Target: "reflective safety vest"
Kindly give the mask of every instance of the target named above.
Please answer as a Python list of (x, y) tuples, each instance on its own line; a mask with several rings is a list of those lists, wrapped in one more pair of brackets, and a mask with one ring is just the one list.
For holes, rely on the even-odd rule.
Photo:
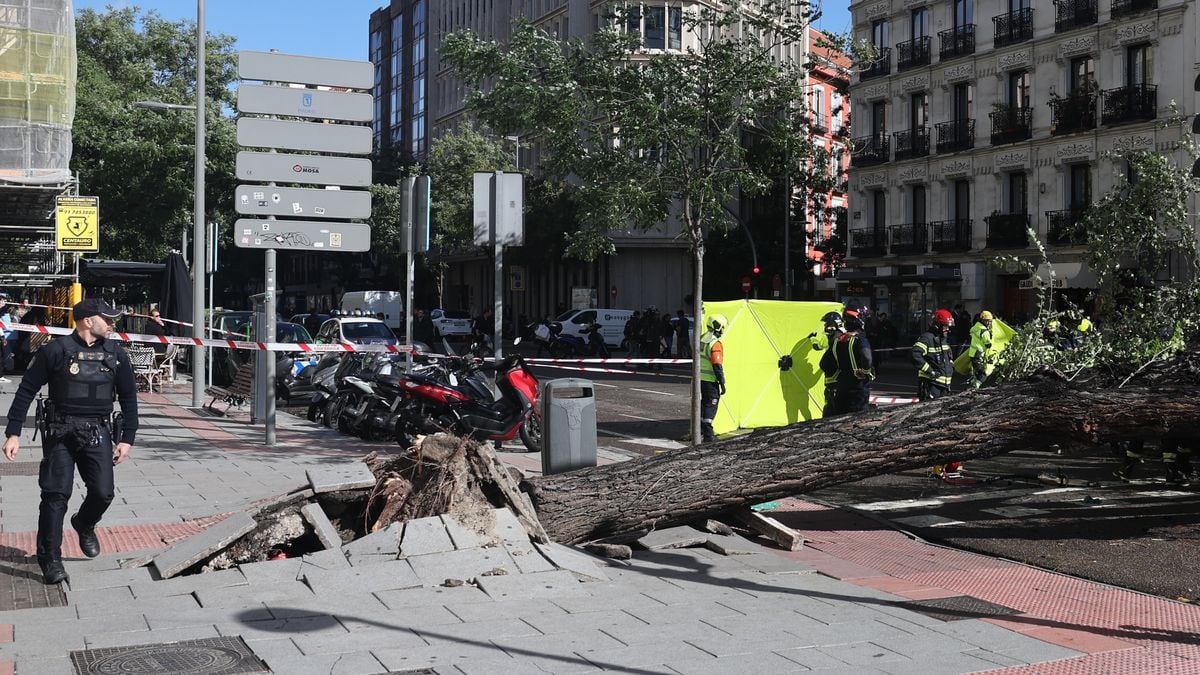
[(723, 363), (723, 348), (719, 338), (711, 332), (706, 332), (701, 338), (701, 350), (700, 373), (701, 381), (718, 382), (713, 363)]
[(993, 348), (993, 340), (992, 331), (982, 323), (975, 323), (970, 330), (970, 343), (969, 356), (973, 361), (977, 358), (983, 358), (985, 375), (991, 375), (995, 368), (995, 360), (996, 352)]
[(912, 348), (912, 356), (914, 364), (918, 367), (918, 377), (932, 382), (940, 386), (949, 388), (951, 384), (953, 364), (951, 346), (948, 340), (939, 337), (930, 332), (922, 333)]

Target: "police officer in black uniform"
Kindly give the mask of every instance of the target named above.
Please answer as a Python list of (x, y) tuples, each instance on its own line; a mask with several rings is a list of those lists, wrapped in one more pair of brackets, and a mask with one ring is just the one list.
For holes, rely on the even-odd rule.
[[(37, 541), (37, 556), (46, 584), (56, 584), (68, 579), (61, 558), (63, 524), (77, 466), (88, 491), (79, 511), (69, 519), (78, 536), (81, 550), (89, 557), (96, 557), (101, 551), (94, 529), (114, 497), (114, 466), (124, 460), (130, 452), (138, 424), (135, 380), (128, 357), (115, 341), (105, 339), (120, 313), (98, 299), (86, 299), (72, 308), (76, 333), (57, 338), (38, 351), (28, 367), (8, 413), (4, 454), (12, 462), (19, 452), (19, 438), (30, 404), (43, 385), (49, 382), (49, 401), (43, 410), (39, 401), (39, 427), (43, 434), (43, 453), (39, 481), (41, 496)], [(114, 398), (120, 401), (123, 420), (115, 447), (111, 420)]]

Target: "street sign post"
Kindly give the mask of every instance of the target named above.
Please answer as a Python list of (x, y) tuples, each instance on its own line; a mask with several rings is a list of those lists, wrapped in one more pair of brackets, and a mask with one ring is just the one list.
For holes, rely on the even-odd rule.
[(241, 83), (237, 89), (237, 110), (246, 113), (356, 122), (370, 122), (373, 114), (373, 102), (371, 94), (349, 92), (250, 84)]
[(314, 221), (238, 219), (234, 226), (234, 244), (241, 248), (276, 249), (280, 248), (294, 250), (346, 252), (364, 252), (370, 249), (370, 228), (367, 224), (332, 221)]
[(495, 298), (494, 321), (494, 342), (495, 356), (498, 360), (502, 355), (504, 277), (503, 272), (503, 249), (505, 245), (522, 245), (524, 238), (523, 207), (523, 173), (492, 172), (476, 172), (473, 176), (473, 210), (474, 238), (477, 245), (492, 245), (494, 249), (494, 292)]
[(60, 251), (94, 252), (98, 251), (99, 207), (99, 198), (95, 196), (58, 196), (56, 200), (56, 248)]
[(368, 187), (371, 183), (372, 175), (371, 160), (360, 158), (247, 151), (238, 151), (236, 158), (236, 175), (239, 180), (324, 185), (337, 185), (351, 187)]
[(312, 217), (329, 219), (346, 218), (364, 219), (370, 217), (372, 199), (369, 191), (279, 187), (256, 185), (238, 185), (235, 194), (235, 208), (239, 214), (258, 216)]
[[(239, 185), (234, 202), (239, 213), (265, 217), (240, 219), (234, 224), (233, 241), (240, 248), (264, 248), (264, 328), (258, 339), (274, 340), (276, 304), (276, 248), (310, 251), (363, 252), (370, 250), (370, 226), (330, 219), (370, 216), (370, 193), (333, 191), (276, 186), (276, 182), (305, 185), (367, 187), (373, 182), (370, 159), (342, 156), (370, 154), (373, 137), (368, 123), (374, 110), (370, 93), (323, 91), (316, 86), (368, 90), (375, 84), (373, 63), (264, 52), (242, 51), (238, 59), (238, 77), (265, 83), (238, 88), (238, 112), (266, 117), (244, 116), (237, 120), (237, 141), (242, 147), (271, 148), (271, 152), (242, 151), (237, 154), (236, 174), (240, 180), (268, 183), (263, 186)], [(275, 359), (260, 355), (263, 368), (256, 400), (265, 400), (266, 445), (275, 445)], [(340, 155), (277, 153), (279, 149)], [(318, 121), (280, 120), (273, 115), (307, 118)], [(274, 83), (292, 83), (306, 86), (282, 88)], [(291, 220), (277, 220), (275, 216), (290, 216)], [(294, 220), (313, 216), (322, 220)]]

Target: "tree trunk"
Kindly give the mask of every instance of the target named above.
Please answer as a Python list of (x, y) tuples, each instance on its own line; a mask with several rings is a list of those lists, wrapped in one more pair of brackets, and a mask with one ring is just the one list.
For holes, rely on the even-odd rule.
[(1194, 433), (1200, 416), (1200, 355), (1190, 354), (1186, 364), (1180, 358), (1157, 370), (1157, 378), (1143, 372), (1137, 387), (1115, 388), (1066, 382), (1061, 376), (972, 391), (938, 400), (855, 416), (801, 423), (782, 428), (760, 430), (742, 437), (585, 470), (528, 479), (523, 484), (549, 537), (564, 543), (576, 543), (628, 531), (663, 527), (710, 516), (729, 508), (776, 499), (891, 472), (958, 460), (990, 457), (1018, 449), (1044, 448), (1056, 443), (1155, 437), (1170, 431)]

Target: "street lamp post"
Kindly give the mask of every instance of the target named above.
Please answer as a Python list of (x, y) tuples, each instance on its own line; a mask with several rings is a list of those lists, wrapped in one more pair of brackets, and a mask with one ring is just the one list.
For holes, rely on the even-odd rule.
[[(193, 294), (192, 312), (193, 337), (202, 339), (206, 337), (204, 333), (204, 304), (206, 279), (205, 216), (205, 60), (206, 53), (205, 34), (205, 0), (197, 0), (197, 33), (196, 37), (197, 57), (196, 86), (196, 105), (175, 104), (152, 101), (135, 102), (135, 107), (158, 110), (194, 110), (196, 114), (195, 141), (193, 250), (192, 262)], [(200, 407), (204, 404), (205, 362), (205, 348), (196, 344), (192, 354), (192, 407)]]

